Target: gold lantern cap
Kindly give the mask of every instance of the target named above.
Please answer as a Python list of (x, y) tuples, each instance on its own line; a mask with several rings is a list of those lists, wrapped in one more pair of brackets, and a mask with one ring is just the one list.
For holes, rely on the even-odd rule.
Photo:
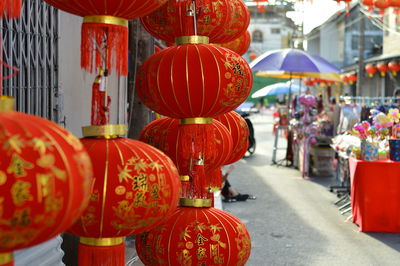
[(176, 45), (191, 44), (209, 44), (209, 37), (205, 36), (193, 35), (191, 36), (184, 36), (178, 37), (175, 39)]
[(124, 241), (124, 237), (105, 238), (96, 238), (80, 237), (80, 243), (87, 245), (94, 246), (113, 246), (122, 244)]
[(122, 136), (127, 134), (127, 126), (124, 124), (118, 124), (116, 125), (110, 125), (92, 126), (88, 126), (82, 127), (82, 133), (84, 137), (98, 137), (111, 138), (115, 138), (119, 136)]
[(180, 204), (178, 205), (185, 207), (191, 207), (202, 208), (211, 207), (212, 205), (212, 199), (193, 198), (180, 198)]
[(198, 124), (212, 124), (213, 120), (213, 118), (207, 117), (193, 117), (191, 118), (186, 118), (180, 119), (180, 125)]
[(84, 23), (98, 23), (115, 25), (119, 26), (128, 27), (128, 20), (123, 18), (107, 15), (94, 15), (92, 16), (85, 16), (83, 22)]
[(15, 98), (7, 96), (0, 96), (0, 112), (4, 112), (13, 111), (15, 110)]

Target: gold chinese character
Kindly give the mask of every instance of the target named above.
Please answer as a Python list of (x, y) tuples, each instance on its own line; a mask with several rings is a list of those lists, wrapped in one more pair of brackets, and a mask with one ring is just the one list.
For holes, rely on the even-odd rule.
[(9, 166), (7, 169), (7, 173), (16, 175), (14, 176), (17, 177), (24, 177), (27, 175), (26, 170), (27, 169), (31, 169), (33, 168), (33, 164), (29, 162), (26, 161), (16, 154), (13, 154), (10, 165)]
[(132, 185), (133, 185), (132, 189), (135, 190), (148, 191), (148, 188), (147, 175), (142, 173), (138, 176), (135, 176)]
[(23, 205), (26, 201), (30, 201), (34, 199), (30, 193), (30, 190), (31, 184), (27, 182), (22, 181), (18, 181), (14, 183), (11, 189), (11, 192), (14, 204), (18, 206), (19, 206)]
[(29, 209), (24, 209), (20, 210), (16, 210), (13, 216), (10, 221), (12, 227), (20, 226), (28, 226), (31, 222), (30, 213)]
[(153, 184), (152, 186), (151, 193), (151, 200), (160, 200), (161, 198), (159, 194), (159, 190), (160, 190), (157, 184)]
[(208, 239), (204, 237), (199, 233), (197, 236), (196, 240), (195, 241), (199, 246), (200, 244), (200, 246), (205, 244), (204, 242), (208, 241)]
[(134, 206), (136, 207), (141, 206), (145, 206), (145, 196), (144, 192), (139, 192), (137, 193), (136, 193), (134, 201)]
[(197, 258), (198, 260), (202, 260), (207, 257), (206, 253), (206, 249), (201, 247), (199, 247), (196, 252)]
[(37, 189), (38, 197), (38, 201), (41, 202), (43, 197), (47, 197), (51, 192), (50, 180), (52, 176), (49, 174), (37, 174), (36, 176), (38, 188)]

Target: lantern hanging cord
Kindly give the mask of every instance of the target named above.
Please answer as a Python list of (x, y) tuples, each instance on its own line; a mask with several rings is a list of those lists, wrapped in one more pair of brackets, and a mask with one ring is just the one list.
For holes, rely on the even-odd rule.
[(197, 12), (196, 14), (197, 10), (197, 4), (196, 0), (193, 0), (193, 16), (194, 24), (193, 22), (194, 28), (194, 35), (197, 35)]

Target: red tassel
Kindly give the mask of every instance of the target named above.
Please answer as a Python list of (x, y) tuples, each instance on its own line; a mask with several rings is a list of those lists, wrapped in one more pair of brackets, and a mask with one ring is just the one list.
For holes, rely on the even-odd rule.
[(204, 168), (203, 161), (204, 160), (201, 159), (197, 160), (190, 174), (190, 178), (191, 178), (189, 194), (186, 198), (212, 198), (213, 194), (207, 181), (206, 174)]
[(1, 0), (0, 3), (0, 17), (6, 16), (9, 18), (18, 18), (20, 15), (20, 13), (22, 5), (22, 0)]
[(215, 136), (215, 132), (210, 124), (189, 124), (187, 125), (180, 125), (179, 130), (179, 142), (178, 147), (181, 152), (180, 153), (178, 158), (180, 173), (182, 175), (188, 175), (193, 170), (193, 166), (196, 160), (200, 158), (208, 160), (215, 158), (216, 152)]
[(100, 23), (83, 23), (81, 33), (81, 67), (88, 72), (92, 73), (101, 66), (106, 65), (108, 70), (115, 68), (117, 75), (127, 75), (128, 71), (128, 28), (124, 26)]
[(219, 168), (212, 170), (208, 172), (207, 173), (208, 184), (210, 184), (210, 188), (213, 190), (217, 190), (221, 188), (222, 186), (222, 171), (221, 167), (217, 167)]
[(125, 245), (124, 243), (112, 246), (93, 246), (79, 243), (78, 250), (78, 265), (81, 266), (125, 266)]

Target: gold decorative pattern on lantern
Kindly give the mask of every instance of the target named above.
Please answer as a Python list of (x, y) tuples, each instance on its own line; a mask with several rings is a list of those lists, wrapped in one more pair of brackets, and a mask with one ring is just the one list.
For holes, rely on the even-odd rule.
[(183, 36), (176, 38), (176, 45), (191, 44), (209, 44), (209, 37), (205, 36), (200, 36), (194, 35), (192, 36)]
[(121, 244), (124, 242), (124, 237), (106, 238), (93, 238), (81, 237), (80, 239), (80, 243), (87, 245), (94, 246), (113, 246)]
[(83, 22), (84, 23), (99, 23), (115, 25), (120, 26), (128, 27), (128, 20), (127, 20), (123, 18), (113, 16), (101, 15), (96, 15), (94, 16), (85, 16)]
[(180, 201), (180, 206), (189, 207), (203, 208), (204, 207), (211, 207), (212, 205), (212, 200), (210, 199), (189, 198), (188, 198), (181, 198)]
[(82, 128), (82, 132), (84, 137), (96, 137), (113, 138), (127, 134), (127, 129), (126, 125), (122, 124), (118, 125), (112, 125), (92, 126), (87, 126)]
[(0, 96), (0, 112), (3, 112), (14, 111), (15, 107), (15, 98), (7, 96)]
[(188, 118), (180, 119), (180, 123), (181, 125), (198, 124), (212, 124), (213, 120), (212, 118), (202, 117), (196, 117), (192, 118)]
[(10, 253), (0, 253), (0, 265), (3, 265), (9, 263), (13, 260), (13, 255), (10, 251)]

